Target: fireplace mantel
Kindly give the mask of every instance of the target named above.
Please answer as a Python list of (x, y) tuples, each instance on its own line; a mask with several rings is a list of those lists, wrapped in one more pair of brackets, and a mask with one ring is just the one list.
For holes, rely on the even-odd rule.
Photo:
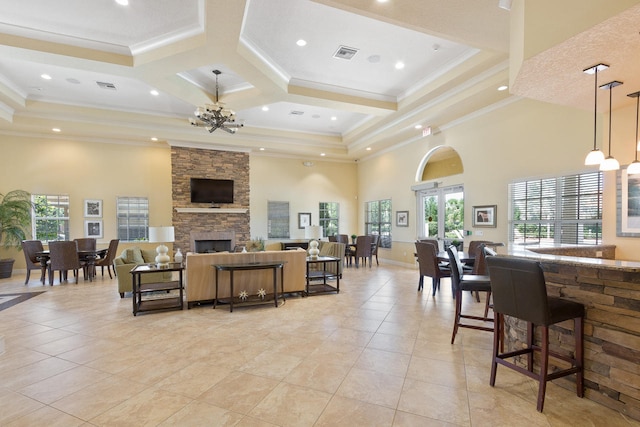
[(247, 213), (248, 209), (244, 208), (175, 208), (176, 211), (180, 213), (196, 213), (219, 214), (224, 213), (227, 214), (243, 214)]

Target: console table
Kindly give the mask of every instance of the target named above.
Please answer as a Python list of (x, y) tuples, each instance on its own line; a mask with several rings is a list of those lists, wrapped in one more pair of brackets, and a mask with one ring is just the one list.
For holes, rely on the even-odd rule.
[[(278, 306), (277, 271), (280, 270), (281, 296), (285, 301), (284, 292), (284, 261), (265, 261), (263, 262), (253, 262), (226, 264), (214, 264), (213, 267), (215, 270), (215, 298), (213, 304), (215, 310), (218, 300), (218, 286), (219, 282), (218, 277), (220, 271), (228, 271), (230, 275), (230, 295), (229, 299), (230, 305), (230, 312), (233, 312), (234, 300), (234, 271), (241, 271), (262, 270), (269, 269), (273, 270), (273, 298), (276, 309)], [(270, 301), (262, 299), (264, 296), (256, 298), (252, 297), (250, 300), (247, 295), (246, 301), (240, 301), (252, 304), (259, 304), (270, 303)]]
[[(306, 262), (306, 291), (307, 295), (320, 293), (335, 292), (339, 293), (340, 289), (339, 285), (340, 279), (340, 275), (336, 273), (326, 270), (327, 263), (336, 263), (336, 272), (339, 271), (339, 263), (343, 261), (340, 258), (328, 256), (319, 256), (317, 257), (307, 257)], [(336, 285), (335, 287), (327, 283), (327, 278), (336, 278)], [(310, 270), (310, 265), (321, 265), (321, 269), (315, 270)], [(311, 281), (322, 279), (323, 283), (321, 284), (312, 284)]]
[[(165, 268), (159, 268), (154, 264), (143, 264), (137, 265), (131, 270), (132, 278), (132, 291), (133, 315), (136, 316), (138, 312), (172, 309), (183, 309), (183, 268), (182, 263), (169, 263), (169, 266)], [(172, 272), (174, 271), (179, 272), (179, 280), (175, 281), (151, 283), (141, 283), (141, 275), (156, 272)], [(147, 297), (154, 292), (160, 293), (159, 298), (149, 299), (143, 299), (143, 297)], [(178, 296), (171, 292), (176, 290), (180, 291)]]

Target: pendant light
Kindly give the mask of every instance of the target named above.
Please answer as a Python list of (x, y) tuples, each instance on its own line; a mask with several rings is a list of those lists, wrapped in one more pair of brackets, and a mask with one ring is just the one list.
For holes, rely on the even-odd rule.
[(600, 171), (611, 171), (620, 169), (619, 163), (611, 154), (611, 136), (612, 102), (612, 88), (624, 84), (619, 81), (613, 81), (601, 86), (601, 89), (609, 89), (609, 99), (609, 140), (608, 142), (609, 146), (609, 154), (600, 165)]
[(636, 98), (636, 129), (634, 145), (635, 159), (627, 168), (627, 175), (640, 174), (640, 161), (638, 161), (638, 145), (640, 142), (638, 139), (638, 129), (640, 109), (640, 91), (633, 93), (627, 95), (627, 96)]
[(606, 69), (610, 67), (605, 64), (599, 63), (582, 71), (586, 74), (595, 74), (594, 97), (594, 135), (593, 150), (589, 152), (585, 159), (585, 165), (600, 165), (604, 160), (604, 153), (598, 149), (596, 145), (597, 137), (597, 96), (598, 88), (597, 77), (597, 73)]

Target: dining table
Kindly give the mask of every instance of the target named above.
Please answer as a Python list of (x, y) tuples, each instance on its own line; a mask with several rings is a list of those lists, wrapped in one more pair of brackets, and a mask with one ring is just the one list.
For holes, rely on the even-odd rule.
[[(95, 264), (96, 260), (105, 257), (108, 250), (106, 247), (102, 249), (88, 250), (77, 250), (79, 261), (86, 263), (87, 269), (87, 277), (91, 283), (95, 275)], [(50, 250), (43, 250), (35, 253), (35, 257), (40, 263), (42, 271), (41, 280), (44, 286), (46, 282), (46, 272), (48, 268), (48, 263), (50, 259)]]

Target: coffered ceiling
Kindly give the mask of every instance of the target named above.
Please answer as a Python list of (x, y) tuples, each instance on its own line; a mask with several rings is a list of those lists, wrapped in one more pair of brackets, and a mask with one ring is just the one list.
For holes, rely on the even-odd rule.
[[(354, 160), (422, 136), (416, 125), (443, 127), (478, 110), (495, 106), (513, 96), (507, 91), (497, 91), (498, 86), (508, 84), (509, 12), (497, 7), (497, 0), (435, 0), (379, 2), (375, 0), (231, 0), (130, 0), (126, 7), (112, 0), (25, 0), (0, 3), (0, 133), (130, 144), (171, 144), (226, 149), (259, 150), (279, 155)], [(215, 100), (214, 68), (219, 70), (219, 96), (245, 125), (235, 136), (188, 125), (196, 107)], [(521, 95), (546, 98), (531, 92), (529, 85), (520, 79)], [(354, 55), (349, 59), (335, 57), (340, 50)]]

